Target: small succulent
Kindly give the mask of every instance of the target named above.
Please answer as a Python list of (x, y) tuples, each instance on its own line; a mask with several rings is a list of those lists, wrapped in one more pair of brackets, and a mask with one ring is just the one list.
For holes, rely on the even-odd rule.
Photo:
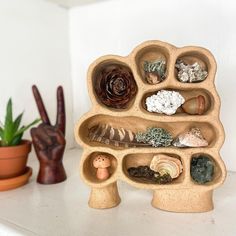
[(146, 132), (139, 132), (136, 134), (136, 138), (137, 142), (140, 142), (149, 144), (153, 146), (153, 147), (170, 146), (172, 141), (173, 141), (172, 135), (169, 132), (162, 128), (150, 127), (152, 128), (148, 128)]
[(23, 113), (17, 116), (17, 117), (14, 121), (13, 119), (12, 104), (12, 100), (10, 99), (9, 98), (6, 109), (5, 123), (0, 123), (0, 146), (15, 146), (19, 144), (20, 144), (23, 135), (26, 130), (40, 121), (40, 119), (35, 119), (33, 122), (26, 126), (20, 126), (23, 114)]

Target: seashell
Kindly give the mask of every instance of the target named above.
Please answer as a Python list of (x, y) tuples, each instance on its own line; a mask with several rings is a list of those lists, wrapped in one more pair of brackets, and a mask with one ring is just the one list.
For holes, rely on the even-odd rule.
[(205, 97), (201, 95), (199, 95), (199, 96), (191, 98), (185, 102), (182, 106), (183, 110), (187, 113), (193, 115), (197, 114), (198, 115), (204, 114), (206, 107)]
[(190, 131), (186, 132), (185, 132), (181, 134), (174, 140), (172, 144), (177, 147), (201, 147), (208, 146), (208, 142), (207, 141), (203, 136), (199, 128), (192, 128)]
[(150, 169), (154, 171), (159, 173), (162, 176), (166, 174), (169, 174), (173, 180), (174, 177), (175, 178), (176, 178), (182, 173), (183, 169), (183, 167), (181, 162), (179, 159), (162, 154), (158, 154), (160, 155), (155, 155), (152, 160), (150, 165)]

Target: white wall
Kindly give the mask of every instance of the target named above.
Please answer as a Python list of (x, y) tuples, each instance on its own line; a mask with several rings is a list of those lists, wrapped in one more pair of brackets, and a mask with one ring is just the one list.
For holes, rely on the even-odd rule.
[[(45, 101), (46, 106), (53, 122), (54, 122), (56, 114), (56, 87), (61, 84), (64, 88), (65, 92), (67, 109), (67, 147), (73, 147), (72, 97), (71, 92), (70, 61), (68, 31), (68, 11), (53, 4), (40, 0), (1, 0), (0, 3), (0, 96), (0, 117), (2, 121), (5, 113), (5, 105), (9, 97), (13, 97), (15, 115), (25, 109), (24, 122), (25, 124), (30, 122), (34, 119), (39, 116), (32, 94), (31, 89), (32, 84), (37, 84)], [(25, 137), (29, 137), (29, 132), (26, 132)]]
[(201, 0), (197, 1), (181, 0), (177, 1), (173, 0), (113, 0), (77, 7), (70, 10), (70, 35), (72, 59), (72, 74), (74, 94), (74, 116), (75, 122), (85, 112), (90, 109), (90, 103), (87, 91), (86, 78), (87, 69), (90, 63), (98, 57), (107, 54), (112, 54), (127, 55), (138, 44), (144, 41), (152, 39), (157, 39), (169, 42), (177, 46), (192, 45), (199, 45), (210, 49), (218, 61), (217, 88), (222, 100), (222, 106), (221, 115), (226, 133), (226, 141), (222, 151), (222, 155), (229, 170), (236, 170), (236, 162), (235, 153), (233, 148), (236, 141), (236, 114), (234, 102), (236, 99), (236, 82), (235, 78), (236, 72), (236, 29), (235, 25), (236, 19), (236, 2), (232, 0), (225, 1), (223, 0)]

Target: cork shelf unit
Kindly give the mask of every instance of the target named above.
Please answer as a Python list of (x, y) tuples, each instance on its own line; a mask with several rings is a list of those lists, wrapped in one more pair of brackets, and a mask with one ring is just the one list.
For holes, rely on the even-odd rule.
[[(213, 209), (212, 193), (215, 188), (222, 184), (226, 176), (225, 166), (220, 156), (219, 152), (224, 140), (224, 130), (219, 119), (220, 101), (214, 83), (216, 68), (216, 63), (214, 57), (207, 49), (191, 46), (179, 48), (164, 42), (154, 40), (145, 42), (134, 49), (130, 55), (123, 57), (111, 55), (103, 56), (92, 63), (89, 69), (87, 78), (89, 94), (92, 101), (92, 109), (79, 120), (75, 128), (75, 136), (77, 141), (83, 148), (80, 166), (81, 177), (91, 188), (89, 207), (101, 209), (114, 207), (121, 203), (117, 185), (118, 180), (125, 181), (134, 187), (153, 190), (152, 205), (157, 208), (169, 211), (180, 212), (205, 212)], [(207, 147), (189, 148), (178, 148), (173, 146), (163, 147), (140, 146), (134, 147), (118, 147), (109, 143), (103, 143), (92, 141), (89, 137), (89, 129), (100, 124), (108, 125), (115, 128), (121, 127), (136, 132), (145, 130), (151, 126), (161, 127), (171, 132), (174, 137), (194, 126), (198, 127), (209, 144)], [(97, 78), (101, 70), (112, 65), (118, 65), (131, 73), (135, 80), (133, 86), (136, 91), (124, 109), (114, 109), (101, 102), (96, 91)], [(172, 116), (147, 112), (145, 105), (145, 98), (163, 89), (179, 91), (185, 99), (199, 95), (205, 96), (206, 110), (202, 115), (189, 115), (180, 110)], [(147, 182), (131, 177), (128, 173), (128, 168), (143, 165), (150, 165), (153, 156), (159, 154), (165, 154), (179, 159), (183, 166), (183, 171), (178, 178), (167, 184), (159, 184)], [(204, 81), (196, 83), (183, 83), (178, 80), (175, 65), (178, 58), (190, 63), (198, 62), (209, 73)], [(190, 170), (192, 158), (200, 155), (208, 156), (214, 164), (214, 175), (210, 182), (203, 184), (198, 184), (192, 180)], [(145, 60), (153, 61), (157, 59), (166, 59), (166, 78), (160, 84), (148, 84), (145, 79), (142, 67)], [(96, 179), (96, 170), (92, 163), (97, 154), (104, 154), (110, 157), (111, 165), (108, 169), (110, 174), (109, 178), (105, 180)]]

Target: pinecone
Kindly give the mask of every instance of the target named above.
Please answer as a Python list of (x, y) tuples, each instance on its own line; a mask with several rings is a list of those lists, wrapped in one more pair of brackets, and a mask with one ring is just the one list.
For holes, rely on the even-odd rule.
[(129, 68), (121, 65), (111, 65), (101, 70), (96, 79), (95, 84), (95, 91), (98, 97), (103, 104), (109, 107), (120, 109), (124, 109), (128, 107), (129, 103), (136, 94), (137, 92), (137, 86), (132, 73)]

